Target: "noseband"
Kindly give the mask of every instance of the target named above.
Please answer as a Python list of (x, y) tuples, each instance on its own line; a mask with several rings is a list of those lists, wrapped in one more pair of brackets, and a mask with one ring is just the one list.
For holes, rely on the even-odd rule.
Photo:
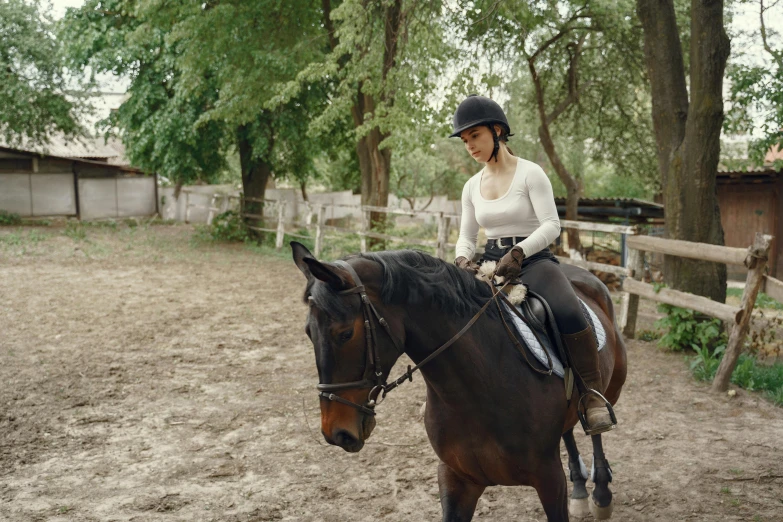
[[(393, 334), (387, 321), (381, 316), (368, 297), (365, 288), (353, 267), (344, 261), (339, 260), (334, 263), (344, 268), (350, 273), (356, 286), (352, 288), (338, 292), (339, 295), (359, 294), (363, 309), (367, 356), (367, 363), (362, 380), (343, 383), (329, 384), (318, 384), (317, 389), (321, 398), (350, 406), (368, 415), (374, 416), (376, 413), (374, 409), (386, 396), (388, 392), (394, 389), (407, 380), (412, 381), (413, 374), (425, 364), (441, 353), (459, 339), (478, 319), (501, 292), (506, 285), (495, 291), (493, 288), (493, 295), (463, 328), (448, 341), (442, 345), (413, 368), (409, 365), (407, 371), (397, 379), (389, 383), (383, 381), (383, 371), (378, 352), (377, 337), (374, 318), (385, 330), (397, 349), (399, 355), (404, 354), (404, 349)], [(371, 388), (366, 402), (362, 405), (346, 399), (335, 394), (337, 392), (357, 388)]]

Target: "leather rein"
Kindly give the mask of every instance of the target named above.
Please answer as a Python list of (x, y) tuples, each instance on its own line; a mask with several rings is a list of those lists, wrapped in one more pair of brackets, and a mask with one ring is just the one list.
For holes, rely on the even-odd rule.
[[(500, 306), (497, 300), (498, 295), (508, 302), (502, 291), (508, 283), (503, 284), (497, 291), (490, 285), (493, 295), (459, 332), (412, 368), (409, 364), (407, 370), (398, 378), (390, 382), (383, 382), (383, 372), (378, 351), (376, 322), (382, 326), (400, 354), (405, 353), (402, 345), (393, 334), (388, 323), (380, 314), (367, 295), (365, 287), (353, 267), (345, 261), (338, 260), (334, 263), (344, 268), (351, 274), (355, 284), (352, 288), (338, 292), (338, 295), (359, 294), (363, 309), (367, 356), (367, 363), (362, 380), (342, 383), (328, 384), (318, 383), (317, 388), (320, 398), (350, 406), (368, 415), (375, 416), (375, 406), (384, 400), (388, 393), (406, 381), (412, 381), (413, 374), (430, 361), (442, 353), (466, 333), (487, 309), (492, 302), (496, 302), (500, 312)], [(364, 404), (359, 404), (335, 394), (334, 392), (371, 387), (367, 400)], [(523, 348), (521, 349), (527, 363), (537, 372), (552, 375), (551, 359), (549, 371), (538, 370), (531, 364)], [(503, 321), (509, 334), (518, 345), (516, 339), (505, 324), (505, 318)], [(519, 315), (514, 306), (509, 307)]]

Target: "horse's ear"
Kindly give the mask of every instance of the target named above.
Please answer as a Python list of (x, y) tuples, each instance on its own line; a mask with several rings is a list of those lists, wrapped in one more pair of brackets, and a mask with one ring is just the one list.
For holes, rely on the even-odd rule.
[(348, 286), (346, 281), (333, 269), (325, 264), (318, 261), (304, 245), (293, 240), (290, 244), (292, 248), (294, 261), (302, 273), (309, 279), (313, 277), (328, 284), (335, 290), (343, 290)]
[(310, 279), (312, 275), (308, 265), (304, 261), (304, 259), (315, 259), (311, 252), (303, 244), (291, 240), (290, 245), (292, 249), (293, 259), (296, 265), (305, 276), (306, 278)]
[(348, 288), (348, 283), (331, 267), (311, 257), (303, 259), (313, 277), (328, 284), (333, 290), (339, 291)]

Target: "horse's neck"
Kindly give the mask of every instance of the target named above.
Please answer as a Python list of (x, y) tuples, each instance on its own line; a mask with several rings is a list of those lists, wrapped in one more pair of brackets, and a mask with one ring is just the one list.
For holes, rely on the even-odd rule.
[[(431, 392), (446, 402), (460, 402), (466, 392), (493, 395), (501, 393), (504, 372), (508, 372), (508, 368), (503, 368), (503, 360), (508, 358), (510, 354), (501, 352), (507, 348), (501, 344), (509, 341), (498, 329), (482, 318), (452, 345), (422, 367), (421, 371)], [(447, 341), (464, 326), (465, 321), (459, 322), (450, 319), (446, 321), (428, 321), (426, 326), (413, 327), (407, 335), (412, 336), (408, 355), (418, 363)]]

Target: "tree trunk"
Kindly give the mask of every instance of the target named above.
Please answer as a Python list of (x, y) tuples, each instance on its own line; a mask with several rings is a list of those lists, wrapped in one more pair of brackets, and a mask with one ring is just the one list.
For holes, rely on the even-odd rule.
[[(248, 129), (242, 125), (237, 131), (237, 143), (239, 151), (244, 198), (264, 200), (267, 183), (271, 176), (271, 164), (255, 155), (248, 134)], [(254, 201), (244, 201), (243, 213), (258, 215), (263, 215), (264, 202)], [(260, 219), (249, 218), (244, 221), (252, 226), (259, 226)]]
[[(723, 1), (692, 0), (691, 9), (690, 83), (691, 97), (688, 103), (681, 45), (672, 0), (637, 0), (637, 9), (645, 34), (645, 59), (652, 86), (653, 120), (657, 144), (666, 222), (666, 234), (669, 238), (723, 245), (724, 241), (716, 192), (716, 178), (720, 147), (719, 139), (723, 117), (722, 78), (729, 52), (729, 42), (723, 27)], [(709, 297), (719, 302), (725, 302), (726, 280), (725, 265), (664, 256), (664, 281), (675, 289)]]
[[(555, 148), (549, 125), (557, 117), (554, 113), (548, 116), (546, 111), (543, 87), (535, 65), (535, 57), (530, 57), (528, 63), (536, 93), (539, 116), (541, 123), (538, 130), (542, 145), (558, 177), (564, 185), (567, 191), (566, 206), (566, 220), (578, 220), (578, 204), (583, 188), (581, 181), (574, 176), (567, 170)], [(581, 252), (581, 243), (578, 229), (567, 229), (569, 251)], [(567, 105), (556, 108), (557, 114), (561, 114), (570, 103), (567, 98)]]

